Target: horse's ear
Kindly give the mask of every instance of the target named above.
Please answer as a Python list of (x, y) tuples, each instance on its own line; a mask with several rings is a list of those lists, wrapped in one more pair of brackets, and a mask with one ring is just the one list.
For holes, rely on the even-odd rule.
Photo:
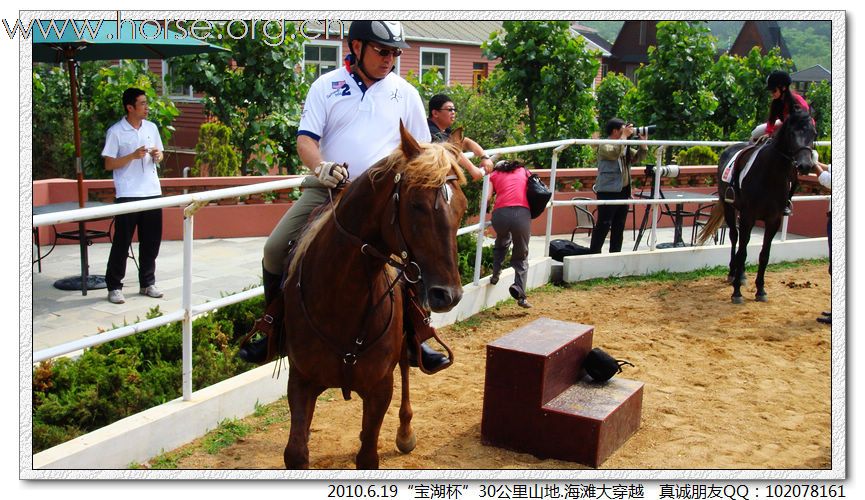
[(448, 142), (454, 145), (462, 151), (463, 146), (464, 132), (463, 127), (459, 127), (451, 132)]
[(400, 121), (400, 128), (401, 144), (400, 148), (407, 159), (410, 160), (419, 155), (421, 151), (421, 147), (405, 127), (401, 118)]

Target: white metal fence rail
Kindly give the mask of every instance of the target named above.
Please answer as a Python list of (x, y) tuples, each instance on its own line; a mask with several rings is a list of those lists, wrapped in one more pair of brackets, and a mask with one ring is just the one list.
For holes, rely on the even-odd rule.
[[(225, 306), (253, 298), (263, 293), (261, 286), (202, 304), (192, 305), (193, 226), (195, 211), (218, 199), (299, 187), (303, 178), (297, 177), (290, 179), (275, 181), (99, 207), (78, 209), (34, 216), (32, 226), (36, 227), (82, 221), (159, 208), (184, 207), (182, 301), (180, 310), (169, 312), (161, 316), (35, 352), (33, 356), (33, 363), (39, 362), (179, 321), (182, 321), (182, 392), (184, 400), (189, 401), (192, 397), (192, 321), (194, 317)], [(497, 156), (506, 154), (554, 148), (550, 171), (550, 188), (555, 194), (555, 179), (559, 153), (568, 147), (575, 145), (626, 144), (659, 146), (656, 155), (656, 166), (661, 167), (664, 147), (702, 145), (722, 147), (737, 143), (722, 141), (681, 141), (582, 139), (565, 140), (486, 150), (492, 155)], [(671, 203), (671, 200), (658, 198), (660, 176), (655, 175), (654, 199), (558, 201), (553, 199), (548, 206), (545, 245), (548, 251), (552, 227), (553, 209), (558, 206), (631, 204), (653, 206), (652, 226), (650, 236), (650, 247), (653, 251), (658, 217), (657, 205)], [(478, 223), (458, 229), (458, 235), (474, 233), (478, 236), (473, 281), (479, 283), (484, 232), (489, 223), (487, 219), (487, 200), (490, 188), (488, 175), (483, 177)], [(675, 203), (706, 202), (711, 200), (701, 199), (677, 199)], [(830, 198), (827, 196), (805, 196), (793, 198), (813, 200)], [(829, 145), (826, 140), (816, 145)], [(470, 158), (473, 153), (464, 153)]]

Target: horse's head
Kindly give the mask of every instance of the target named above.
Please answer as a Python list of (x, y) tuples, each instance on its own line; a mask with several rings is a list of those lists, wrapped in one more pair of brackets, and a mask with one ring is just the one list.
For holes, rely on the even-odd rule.
[[(391, 157), (396, 159), (392, 166), (396, 173), (394, 181), (402, 184), (397, 190), (396, 214), (399, 230), (393, 231), (394, 220), (383, 220), (382, 232), (389, 247), (408, 264), (407, 278), (412, 279), (419, 273), (421, 277), (415, 286), (423, 307), (436, 312), (447, 312), (461, 300), (462, 290), (457, 258), (456, 232), (467, 205), (467, 200), (460, 187), (466, 180), (457, 162), (461, 150), (451, 143), (419, 145), (400, 123), (401, 144)], [(462, 141), (461, 133), (451, 137), (451, 142)]]
[(796, 168), (800, 174), (804, 175), (810, 172), (814, 167), (813, 146), (816, 139), (816, 131), (813, 119), (807, 111), (796, 107), (784, 122), (776, 137), (779, 141), (779, 146), (785, 152), (785, 156), (789, 158), (792, 166)]

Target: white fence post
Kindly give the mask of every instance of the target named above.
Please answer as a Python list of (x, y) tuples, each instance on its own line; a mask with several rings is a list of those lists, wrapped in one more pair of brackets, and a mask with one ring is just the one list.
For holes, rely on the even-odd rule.
[[(655, 173), (652, 180), (654, 181), (652, 195), (653, 199), (660, 199), (660, 189), (661, 177), (660, 172), (663, 162), (663, 154), (666, 146), (661, 145), (656, 152), (656, 158)], [(652, 206), (652, 226), (651, 233), (649, 237), (650, 247), (650, 251), (654, 251), (656, 249), (657, 237), (657, 224), (659, 217), (659, 205), (656, 204)]]
[(550, 190), (552, 194), (550, 203), (547, 210), (547, 219), (545, 235), (545, 241), (544, 256), (549, 258), (549, 248), (551, 237), (553, 214), (553, 201), (555, 200), (556, 186), (556, 176), (559, 153), (571, 145), (569, 144), (562, 144), (554, 149), (551, 162), (550, 177)]
[(479, 225), (476, 242), (476, 251), (473, 278), (474, 285), (478, 285), (480, 277), (483, 245), (485, 238), (487, 203), (488, 196), (490, 191), (489, 176), (485, 175), (482, 181), (482, 187), (479, 211)]
[(193, 320), (192, 307), (192, 260), (193, 238), (193, 214), (184, 213), (183, 246), (183, 276), (182, 299), (183, 318), (182, 325), (182, 392), (184, 401), (190, 401), (192, 397), (192, 337), (193, 333), (192, 324)]

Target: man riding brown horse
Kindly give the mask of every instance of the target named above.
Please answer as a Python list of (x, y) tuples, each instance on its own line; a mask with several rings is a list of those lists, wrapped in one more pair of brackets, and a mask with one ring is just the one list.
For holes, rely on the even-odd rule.
[[(314, 209), (329, 199), (330, 191), (349, 177), (356, 179), (373, 164), (390, 153), (400, 144), (399, 125), (401, 120), (410, 134), (419, 142), (430, 142), (430, 136), (423, 103), (416, 89), (393, 71), (396, 60), (407, 46), (400, 22), (372, 21), (353, 21), (349, 30), (349, 46), (351, 54), (346, 58), (345, 66), (322, 75), (310, 87), (299, 126), (297, 150), (303, 164), (316, 174), (305, 177), (303, 195), (293, 205), (276, 226), (265, 244), (262, 271), (266, 303), (270, 305), (279, 294), (289, 252)], [(242, 346), (238, 356), (250, 362), (263, 363), (273, 359), (276, 353), (268, 352), (267, 332)], [(448, 367), (450, 359), (422, 343), (420, 366), (430, 373)], [(267, 313), (260, 325), (273, 326), (273, 331), (282, 332), (273, 315)], [(417, 367), (417, 354), (410, 352), (413, 363)]]

